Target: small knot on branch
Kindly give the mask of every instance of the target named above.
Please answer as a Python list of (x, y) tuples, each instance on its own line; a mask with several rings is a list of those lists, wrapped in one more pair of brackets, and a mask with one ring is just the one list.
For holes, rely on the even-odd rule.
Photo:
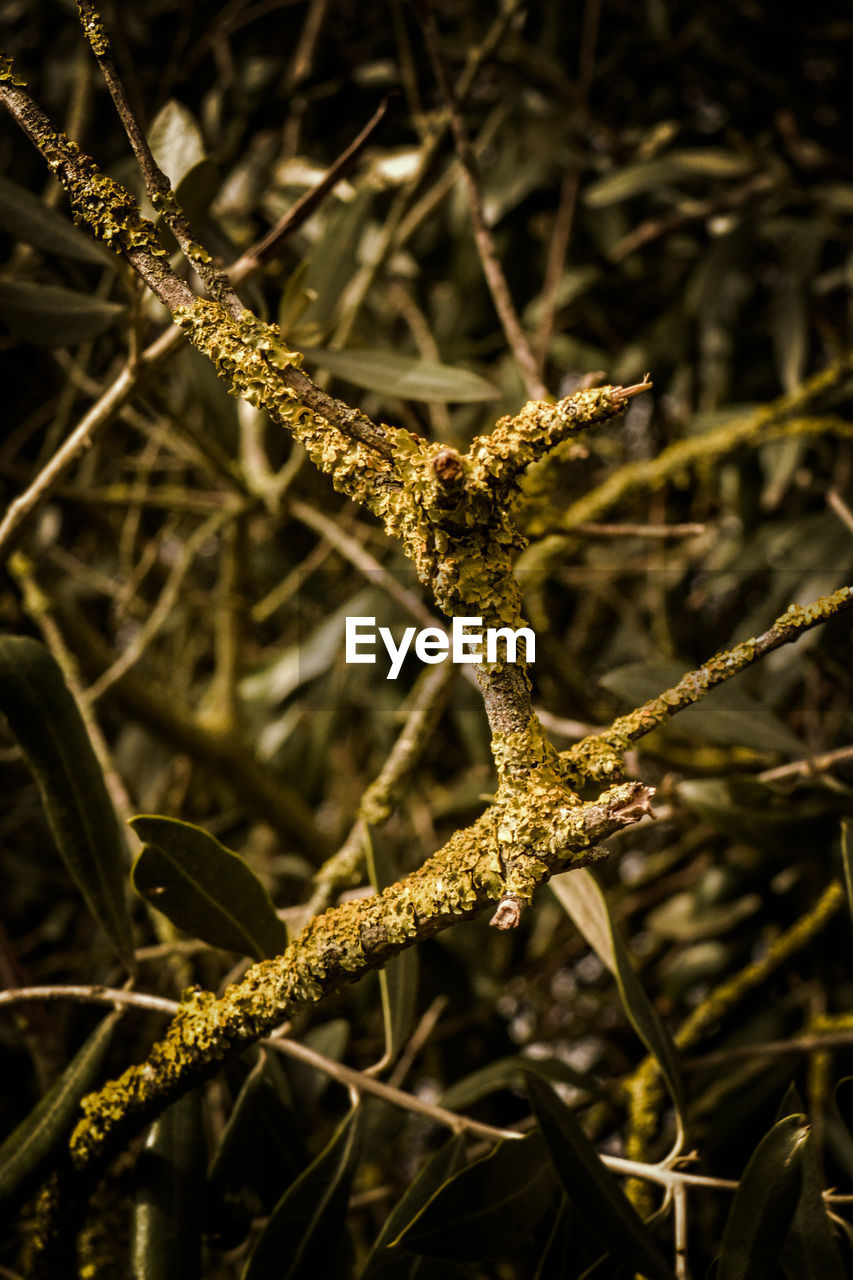
[(489, 923), (491, 927), (495, 927), (502, 931), (507, 931), (518, 927), (523, 910), (526, 905), (523, 899), (516, 895), (510, 893), (502, 899)]
[(642, 382), (625, 387), (621, 386), (613, 388), (612, 393), (612, 398), (617, 401), (626, 400), (642, 393), (652, 388), (654, 384), (649, 373), (646, 373)]
[(445, 506), (456, 505), (465, 486), (466, 474), (462, 457), (454, 448), (443, 447), (433, 457), (430, 464), (436, 483), (440, 505)]

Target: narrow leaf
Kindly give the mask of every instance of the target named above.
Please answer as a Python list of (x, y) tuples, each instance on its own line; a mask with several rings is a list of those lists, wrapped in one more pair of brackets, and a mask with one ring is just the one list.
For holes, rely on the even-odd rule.
[(803, 1115), (790, 1115), (779, 1121), (762, 1140), (750, 1160), (738, 1186), (726, 1225), (717, 1270), (717, 1280), (769, 1280), (777, 1274), (776, 1268), (800, 1194), (805, 1146), (809, 1131)]
[(484, 379), (470, 371), (436, 362), (373, 349), (327, 350), (313, 347), (305, 352), (321, 368), (357, 386), (396, 398), (434, 402), (476, 402), (496, 399), (499, 393)]
[(66, 216), (49, 206), (25, 188), (5, 178), (0, 178), (0, 228), (17, 240), (31, 245), (46, 252), (75, 260), (97, 264), (102, 267), (115, 265), (115, 259), (108, 251), (74, 226)]
[(137, 892), (184, 931), (213, 945), (261, 959), (281, 953), (287, 945), (287, 932), (262, 884), (241, 857), (222, 846), (214, 837), (197, 826), (167, 817), (142, 815), (129, 822), (145, 845), (132, 868), (132, 883)]
[(584, 194), (584, 202), (590, 207), (601, 208), (624, 200), (646, 191), (661, 188), (697, 175), (709, 179), (733, 178), (745, 174), (751, 166), (750, 159), (725, 150), (708, 148), (672, 150), (663, 155), (619, 168), (590, 184)]
[(449, 1140), (423, 1165), (418, 1174), (384, 1222), (363, 1266), (359, 1280), (389, 1280), (390, 1275), (397, 1273), (401, 1257), (406, 1251), (393, 1246), (394, 1242), (417, 1217), (424, 1207), (465, 1164), (465, 1140), (459, 1133)]
[(600, 1160), (595, 1150), (570, 1110), (561, 1103), (552, 1088), (531, 1073), (527, 1078), (528, 1094), (565, 1193), (587, 1224), (590, 1232), (611, 1254), (632, 1266), (650, 1280), (672, 1280), (673, 1273), (645, 1225), (613, 1176)]
[[(784, 723), (759, 701), (741, 689), (731, 685), (722, 685), (711, 691), (700, 703), (684, 707), (666, 731), (677, 734), (684, 732), (720, 745), (734, 745), (750, 747), (757, 751), (802, 755), (803, 745)], [(610, 671), (600, 678), (600, 683), (635, 706), (655, 697), (663, 690), (676, 684), (684, 674), (684, 665), (678, 662), (651, 661), (625, 664)]]
[(170, 1106), (152, 1127), (136, 1166), (138, 1185), (131, 1235), (131, 1263), (133, 1280), (198, 1280), (201, 1274), (201, 1199), (204, 1186), (204, 1146), (199, 1092), (194, 1090)]
[(149, 134), (149, 145), (159, 166), (170, 180), (173, 190), (177, 189), (182, 180), (205, 156), (205, 149), (200, 129), (189, 109), (171, 98), (157, 114), (151, 124)]
[(250, 1217), (270, 1213), (287, 1187), (308, 1163), (296, 1116), (282, 1096), (286, 1089), (286, 1080), (281, 1079), (281, 1087), (277, 1087), (277, 1062), (267, 1051), (261, 1050), (256, 1063), (245, 1079), (229, 1116), (210, 1166), (207, 1181), (211, 1217), (209, 1230), (218, 1234), (248, 1228)]
[(85, 1042), (63, 1072), (36, 1106), (0, 1146), (0, 1206), (9, 1201), (24, 1202), (39, 1183), (54, 1153), (62, 1143), (79, 1117), (79, 1102), (92, 1088), (97, 1078), (115, 1025), (121, 1015), (118, 1011), (104, 1019)]
[(648, 997), (634, 969), (626, 947), (612, 919), (605, 896), (592, 873), (583, 868), (554, 877), (550, 883), (553, 891), (586, 940), (616, 977), (625, 1011), (639, 1037), (657, 1061), (674, 1103), (681, 1124), (683, 1114), (683, 1091), (676, 1050), (671, 1036)]
[(0, 283), (0, 319), (8, 328), (28, 342), (42, 347), (73, 346), (99, 336), (126, 313), (123, 306), (83, 293), (55, 286), (45, 285), (20, 280), (2, 279)]
[(489, 1155), (469, 1166), (443, 1185), (396, 1241), (414, 1252), (459, 1261), (476, 1261), (501, 1255), (520, 1246), (542, 1218), (556, 1192), (556, 1181), (541, 1134), (533, 1133), (522, 1139), (501, 1141)]
[(342, 1274), (341, 1257), (346, 1238), (344, 1224), (355, 1156), (359, 1117), (360, 1113), (354, 1108), (341, 1124), (328, 1145), (285, 1192), (256, 1243), (243, 1274), (242, 1280), (316, 1280), (317, 1276)]
[(129, 970), (134, 967), (132, 931), (125, 897), (124, 852), (118, 826), (101, 770), (76, 704), (52, 655), (41, 643), (27, 637), (5, 636), (0, 637), (0, 708), (36, 780), (57, 848), (92, 912), (111, 939)]
[[(388, 961), (378, 974), (382, 1003), (385, 1038), (385, 1052), (374, 1070), (385, 1069), (396, 1060), (412, 1025), (416, 1013), (418, 985), (418, 960), (416, 948), (408, 948)], [(379, 835), (364, 824), (364, 834), (369, 878), (376, 891), (380, 892), (397, 878), (389, 856)]]
[(849, 819), (843, 819), (841, 825), (841, 850), (845, 884), (847, 895), (848, 908), (853, 918), (853, 822)]
[(514, 1055), (498, 1059), (454, 1083), (441, 1096), (440, 1105), (447, 1109), (457, 1111), (465, 1109), (483, 1097), (502, 1089), (520, 1089), (524, 1087), (525, 1072), (532, 1072), (547, 1080), (569, 1084), (592, 1095), (605, 1098), (606, 1094), (601, 1085), (590, 1076), (555, 1058), (530, 1058)]
[(845, 1280), (846, 1274), (828, 1215), (813, 1137), (809, 1131), (804, 1142), (801, 1189), (795, 1213), (790, 1225), (781, 1259), (783, 1269), (790, 1280)]

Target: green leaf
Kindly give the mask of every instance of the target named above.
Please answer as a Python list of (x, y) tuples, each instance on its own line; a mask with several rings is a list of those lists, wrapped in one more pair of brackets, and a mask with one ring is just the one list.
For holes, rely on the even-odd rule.
[(798, 1203), (786, 1238), (781, 1260), (783, 1268), (790, 1280), (845, 1280), (846, 1273), (827, 1212), (813, 1137), (808, 1132), (804, 1145), (802, 1168), (802, 1181)]
[(200, 1093), (195, 1089), (170, 1106), (152, 1127), (136, 1164), (137, 1190), (131, 1233), (131, 1263), (133, 1280), (197, 1280), (201, 1275), (201, 1216), (205, 1160)]
[[(375, 1064), (374, 1070), (384, 1069), (395, 1062), (413, 1023), (416, 1011), (419, 973), (416, 948), (408, 948), (389, 960), (378, 973), (382, 1003), (385, 1040), (385, 1050), (379, 1063)], [(397, 879), (397, 874), (378, 833), (364, 823), (364, 836), (369, 880), (378, 894)]]
[(130, 824), (145, 845), (134, 863), (131, 877), (135, 891), (182, 930), (213, 945), (261, 959), (282, 953), (287, 944), (287, 932), (262, 884), (241, 857), (225, 848), (213, 836), (197, 826), (168, 817), (142, 815), (131, 819)]
[(787, 795), (751, 776), (732, 775), (726, 778), (691, 779), (678, 784), (678, 793), (692, 809), (719, 829), (735, 838), (773, 849), (788, 848), (799, 851), (805, 839), (812, 847), (836, 831), (839, 811), (849, 811), (849, 797), (823, 788), (803, 786)]
[(74, 226), (67, 217), (50, 206), (23, 187), (5, 178), (0, 178), (0, 228), (17, 240), (31, 245), (46, 252), (79, 261), (114, 267), (117, 260), (106, 249)]
[(245, 1234), (252, 1218), (270, 1213), (283, 1192), (308, 1162), (296, 1117), (286, 1101), (286, 1079), (279, 1075), (278, 1064), (269, 1052), (262, 1049), (254, 1066), (244, 1080), (223, 1131), (208, 1173), (208, 1198), (213, 1216), (209, 1230), (224, 1235), (235, 1229)]
[(344, 1225), (355, 1157), (360, 1113), (355, 1107), (344, 1120), (327, 1146), (283, 1194), (250, 1255), (242, 1280), (315, 1280), (318, 1276), (343, 1274), (341, 1259), (346, 1238)]
[[(292, 1089), (297, 1111), (308, 1111), (314, 1108), (331, 1083), (330, 1075), (313, 1065), (295, 1058), (286, 1058), (286, 1075)], [(344, 1018), (334, 1018), (310, 1028), (299, 1038), (306, 1046), (322, 1056), (335, 1061), (342, 1061), (348, 1044), (351, 1030), (350, 1022)]]
[(0, 1204), (24, 1202), (39, 1184), (56, 1150), (60, 1147), (79, 1117), (79, 1102), (92, 1088), (98, 1076), (114, 1028), (121, 1014), (117, 1011), (103, 1020), (85, 1042), (60, 1076), (30, 1113), (4, 1141), (0, 1147)]
[(56, 845), (67, 868), (95, 916), (112, 941), (126, 966), (132, 970), (135, 964), (131, 923), (125, 898), (125, 851), (104, 779), (73, 696), (66, 685), (59, 666), (46, 647), (29, 637), (1, 636), (0, 641), (0, 708), (36, 780)]
[(184, 177), (205, 158), (205, 148), (200, 129), (192, 113), (176, 100), (171, 99), (164, 104), (151, 123), (149, 131), (149, 145), (156, 161), (171, 183), (172, 189), (176, 191)]
[(125, 315), (125, 307), (87, 294), (63, 288), (4, 278), (0, 282), (0, 320), (12, 331), (32, 344), (45, 347), (72, 346), (97, 337)]
[(662, 156), (623, 167), (602, 177), (589, 185), (584, 194), (584, 202), (591, 208), (601, 208), (625, 200), (643, 192), (674, 184), (685, 178), (700, 176), (712, 179), (739, 177), (751, 168), (750, 160), (731, 152), (709, 148), (673, 150)]
[(612, 919), (605, 896), (592, 873), (583, 868), (553, 877), (549, 885), (585, 939), (616, 978), (625, 1011), (639, 1037), (657, 1061), (676, 1108), (679, 1121), (683, 1128), (683, 1091), (675, 1044), (648, 997), (634, 969), (624, 943)]
[(470, 371), (428, 360), (370, 348), (363, 349), (329, 350), (310, 347), (304, 354), (322, 369), (359, 387), (378, 392), (387, 397), (434, 402), (473, 402), (497, 399), (499, 392), (484, 379)]
[(312, 301), (303, 314), (302, 321), (316, 326), (322, 334), (326, 333), (338, 312), (347, 288), (358, 270), (358, 249), (367, 226), (373, 200), (373, 192), (366, 183), (356, 193), (354, 199), (331, 206), (324, 223), (322, 233), (311, 249), (304, 284), (312, 295)]
[(561, 1103), (552, 1089), (535, 1075), (530, 1074), (526, 1077), (528, 1094), (565, 1194), (580, 1213), (590, 1232), (612, 1255), (629, 1264), (649, 1280), (673, 1280), (673, 1273), (647, 1228), (613, 1176), (602, 1162), (570, 1110)]
[[(701, 739), (723, 746), (741, 746), (764, 752), (770, 751), (799, 756), (804, 752), (803, 744), (775, 715), (749, 694), (731, 685), (721, 685), (711, 691), (700, 703), (685, 707), (665, 729), (671, 733), (690, 733)], [(654, 661), (625, 664), (601, 677), (600, 684), (637, 706), (657, 696), (662, 691), (677, 684), (684, 674), (684, 667), (679, 663)]]
[(400, 1269), (401, 1258), (408, 1257), (410, 1267), (416, 1261), (409, 1252), (393, 1243), (418, 1216), (432, 1198), (447, 1184), (466, 1162), (466, 1143), (462, 1135), (456, 1134), (427, 1160), (383, 1224), (371, 1248), (358, 1280), (390, 1280), (391, 1276), (406, 1273)]
[(776, 1268), (801, 1191), (804, 1151), (809, 1132), (804, 1115), (790, 1115), (779, 1121), (762, 1140), (750, 1160), (738, 1186), (726, 1224), (717, 1270), (717, 1280), (772, 1280), (777, 1274)]
[(508, 1056), (497, 1060), (455, 1082), (441, 1096), (440, 1105), (447, 1109), (457, 1111), (465, 1109), (483, 1097), (502, 1089), (520, 1089), (524, 1087), (525, 1072), (532, 1072), (552, 1081), (569, 1084), (588, 1093), (602, 1098), (606, 1095), (600, 1084), (591, 1077), (556, 1058), (530, 1058), (519, 1056)]
[(501, 1255), (520, 1246), (546, 1212), (556, 1190), (556, 1181), (541, 1134), (535, 1133), (518, 1140), (504, 1140), (488, 1155), (470, 1165), (441, 1186), (413, 1221), (399, 1236), (397, 1242), (413, 1252), (460, 1261), (476, 1261)]
[[(788, 1280), (845, 1280), (846, 1272), (841, 1260), (823, 1197), (823, 1185), (813, 1135), (809, 1130), (803, 1143), (802, 1166), (802, 1181), (798, 1203), (783, 1248), (781, 1264)], [(804, 1108), (796, 1086), (792, 1081), (777, 1112), (777, 1120), (793, 1115), (802, 1116)]]

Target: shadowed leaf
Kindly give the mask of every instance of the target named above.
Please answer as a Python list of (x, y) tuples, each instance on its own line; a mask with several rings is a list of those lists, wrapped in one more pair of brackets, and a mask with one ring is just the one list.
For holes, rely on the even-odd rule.
[(168, 1108), (152, 1127), (136, 1165), (137, 1193), (132, 1226), (131, 1259), (133, 1280), (196, 1280), (201, 1274), (201, 1211), (204, 1182), (204, 1145), (199, 1091), (193, 1090)]
[(390, 1280), (394, 1277), (410, 1274), (405, 1268), (411, 1269), (420, 1265), (421, 1259), (413, 1257), (409, 1252), (393, 1243), (418, 1216), (429, 1202), (466, 1163), (465, 1139), (458, 1133), (442, 1146), (424, 1165), (382, 1225), (359, 1276), (359, 1280)]
[(134, 967), (132, 929), (125, 899), (124, 851), (116, 818), (99, 765), (75, 701), (56, 662), (45, 646), (27, 637), (0, 636), (0, 708), (36, 780), (54, 839), (67, 869), (129, 969)]
[(356, 385), (391, 397), (432, 402), (472, 402), (496, 399), (499, 393), (484, 379), (470, 371), (423, 359), (372, 349), (323, 350), (317, 348), (306, 351), (306, 356), (321, 368)]
[(651, 1280), (673, 1280), (673, 1273), (645, 1225), (613, 1176), (600, 1160), (594, 1148), (569, 1109), (561, 1103), (552, 1089), (534, 1074), (527, 1075), (528, 1094), (564, 1190), (570, 1202), (580, 1211), (592, 1235), (614, 1256), (630, 1264)]
[(86, 1041), (50, 1089), (30, 1113), (5, 1140), (0, 1148), (0, 1206), (9, 1201), (20, 1202), (26, 1199), (38, 1184), (54, 1154), (79, 1118), (79, 1103), (95, 1083), (114, 1028), (120, 1014), (116, 1013), (104, 1019)]
[[(415, 1017), (418, 986), (418, 957), (415, 948), (408, 948), (387, 962), (379, 972), (385, 1039), (385, 1050), (381, 1060), (374, 1069), (383, 1069), (394, 1063), (404, 1043)], [(364, 835), (370, 881), (378, 893), (397, 879), (386, 849), (379, 835), (365, 824)]]
[(625, 1011), (638, 1035), (658, 1063), (676, 1107), (680, 1122), (683, 1109), (683, 1090), (675, 1047), (671, 1036), (648, 997), (634, 969), (622, 938), (614, 924), (603, 892), (591, 872), (582, 868), (553, 877), (549, 886), (589, 944), (616, 977)]
[(197, 826), (167, 817), (142, 815), (129, 822), (145, 845), (132, 868), (132, 884), (138, 893), (182, 930), (215, 946), (237, 951), (258, 959), (279, 954), (287, 946), (287, 932), (261, 882), (241, 857), (222, 846), (214, 837)]
[(79, 261), (115, 267), (116, 259), (103, 247), (73, 225), (67, 217), (21, 186), (4, 177), (0, 181), (0, 227), (18, 241), (29, 244), (46, 252)]
[(20, 280), (2, 279), (0, 283), (0, 320), (11, 330), (30, 343), (44, 347), (73, 346), (97, 337), (125, 315), (125, 307), (87, 294), (55, 286), (38, 284)]
[(397, 1242), (417, 1253), (460, 1261), (475, 1261), (498, 1256), (521, 1245), (544, 1214), (556, 1190), (556, 1181), (541, 1134), (532, 1134), (522, 1139), (501, 1141), (492, 1153), (464, 1169), (439, 1189), (412, 1223), (403, 1231)]
[(776, 1268), (801, 1192), (805, 1146), (809, 1131), (803, 1115), (790, 1115), (779, 1121), (762, 1140), (751, 1158), (741, 1179), (728, 1216), (717, 1269), (717, 1280), (769, 1280), (777, 1274)]
[(344, 1120), (327, 1146), (285, 1192), (256, 1243), (243, 1274), (242, 1280), (315, 1280), (317, 1276), (343, 1274), (340, 1265), (346, 1239), (344, 1223), (354, 1162), (360, 1113), (354, 1109)]

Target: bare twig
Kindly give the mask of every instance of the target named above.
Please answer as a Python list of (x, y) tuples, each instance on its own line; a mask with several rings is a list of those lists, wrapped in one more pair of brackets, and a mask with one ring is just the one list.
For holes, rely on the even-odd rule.
[(93, 52), (135, 155), (154, 209), (160, 214), (175, 237), (186, 259), (196, 270), (211, 296), (219, 301), (236, 320), (242, 315), (243, 307), (226, 274), (215, 264), (210, 256), (195, 239), (186, 216), (173, 191), (169, 179), (156, 162), (147, 140), (133, 112), (113, 58), (109, 37), (100, 14), (93, 0), (78, 0), (82, 28)]
[(827, 503), (830, 507), (852, 533), (853, 531), (853, 512), (840, 496), (835, 490), (830, 490), (827, 495)]
[(700, 700), (711, 690), (744, 670), (777, 648), (797, 640), (806, 632), (841, 613), (853, 609), (853, 587), (844, 586), (829, 596), (819, 598), (806, 606), (791, 606), (767, 631), (711, 658), (701, 667), (688, 673), (673, 687), (624, 716), (619, 717), (601, 734), (589, 736), (564, 753), (563, 757), (570, 766), (584, 770), (598, 759), (606, 759), (609, 752), (623, 753), (629, 744), (643, 737), (666, 722), (680, 710)]
[(574, 167), (562, 177), (560, 197), (550, 241), (541, 299), (541, 313), (534, 345), (540, 374), (544, 368), (552, 332), (559, 288), (569, 244), (578, 192), (580, 173), (578, 167)]
[[(45, 499), (71, 464), (136, 392), (146, 377), (157, 369), (185, 340), (184, 332), (174, 327), (164, 331), (139, 357), (129, 364), (89, 410), (47, 465), (10, 505), (0, 525), (0, 556), (9, 553), (24, 522)], [(359, 137), (306, 196), (300, 212), (294, 207), (254, 246), (227, 269), (233, 283), (238, 284), (271, 257), (286, 237), (296, 229), (354, 162), (378, 122), (378, 111)], [(54, 135), (49, 122), (19, 87), (5, 81), (0, 86), (0, 99), (38, 148), (53, 157), (50, 140), (56, 137), (62, 142), (62, 135)], [(311, 398), (311, 405), (332, 423), (348, 433), (369, 421), (360, 414), (356, 422), (347, 407), (322, 392), (302, 373), (293, 369), (295, 391)], [(174, 277), (178, 287), (174, 300), (176, 305), (184, 305), (195, 297), (185, 284)], [(382, 436), (373, 435), (378, 452), (382, 452)], [(129, 251), (127, 255), (133, 266), (140, 254)], [(52, 157), (49, 161), (56, 172), (60, 167), (60, 160)]]
[[(380, 1098), (391, 1105), (419, 1115), (453, 1132), (468, 1133), (491, 1141), (514, 1140), (524, 1136), (519, 1130), (496, 1128), (438, 1106), (321, 1054), (280, 1031), (258, 1042), (276, 1051), (311, 1066), (359, 1093), (366, 1093)], [(181, 1011), (179, 1002), (139, 992), (95, 986), (69, 986), (19, 988), (0, 993), (0, 1007), (33, 1001), (75, 1000), (115, 1007), (133, 1007), (174, 1016)], [(659, 1164), (650, 1164), (607, 1155), (599, 1155), (604, 1165), (620, 1175), (644, 1178), (663, 1186), (692, 1186), (733, 1192), (739, 1184), (731, 1180), (691, 1174)]]
[(300, 197), (280, 220), (228, 269), (232, 279), (242, 279), (276, 256), (284, 241), (306, 221), (334, 187), (351, 169), (384, 118), (388, 109), (388, 99), (384, 99), (365, 126), (345, 151), (337, 158), (318, 182)]
[(505, 334), (525, 383), (527, 394), (532, 400), (543, 400), (548, 392), (540, 375), (538, 361), (522, 328), (485, 216), (481, 187), (476, 162), (459, 108), (458, 101), (439, 47), (436, 26), (429, 0), (423, 0), (418, 9), (426, 44), (440, 91), (448, 112), (458, 157), (468, 192), (473, 231), (484, 274)]
[(816, 777), (826, 773), (830, 773), (839, 765), (853, 764), (853, 746), (846, 746), (822, 753), (809, 758), (792, 762), (763, 771), (757, 775), (759, 781), (765, 783), (787, 782), (799, 777)]
[(707, 526), (697, 523), (664, 524), (660, 525), (648, 524), (634, 524), (625, 522), (617, 524), (597, 523), (589, 523), (579, 524), (574, 527), (576, 533), (590, 537), (614, 538), (625, 537), (639, 537), (653, 539), (664, 539), (690, 537), (705, 533)]

